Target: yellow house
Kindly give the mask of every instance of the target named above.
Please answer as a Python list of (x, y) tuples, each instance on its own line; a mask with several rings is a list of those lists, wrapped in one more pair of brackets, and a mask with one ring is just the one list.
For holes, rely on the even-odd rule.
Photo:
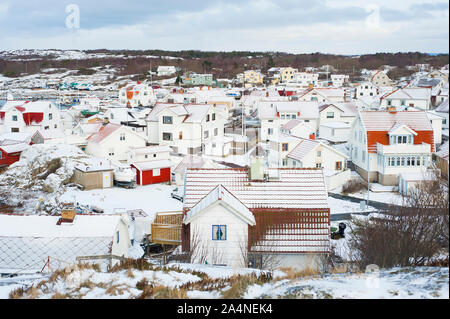
[(244, 72), (244, 82), (250, 84), (262, 84), (263, 82), (263, 75), (259, 72), (253, 70), (249, 70)]
[(280, 73), (281, 77), (281, 82), (284, 83), (293, 79), (294, 78), (294, 74), (298, 72), (298, 69), (295, 69), (291, 67), (285, 67), (284, 69), (283, 67)]

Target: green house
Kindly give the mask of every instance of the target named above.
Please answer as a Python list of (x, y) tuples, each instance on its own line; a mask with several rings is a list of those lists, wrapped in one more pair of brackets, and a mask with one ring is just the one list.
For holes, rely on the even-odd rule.
[(192, 74), (192, 75), (185, 77), (183, 81), (183, 84), (187, 85), (200, 86), (200, 85), (207, 86), (212, 86), (214, 83), (212, 74)]

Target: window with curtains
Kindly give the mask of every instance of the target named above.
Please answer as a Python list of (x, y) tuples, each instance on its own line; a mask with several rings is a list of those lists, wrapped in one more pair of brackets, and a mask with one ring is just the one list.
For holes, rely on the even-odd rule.
[(212, 228), (212, 240), (219, 241), (223, 241), (227, 240), (227, 226), (225, 225), (213, 225)]

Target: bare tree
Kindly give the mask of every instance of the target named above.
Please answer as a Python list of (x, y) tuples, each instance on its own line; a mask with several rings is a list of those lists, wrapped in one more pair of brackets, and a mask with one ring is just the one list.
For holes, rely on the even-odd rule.
[(355, 252), (359, 266), (364, 267), (369, 264), (375, 264), (380, 267), (409, 266), (423, 265), (429, 263), (443, 250), (449, 251), (449, 232), (448, 181), (437, 176), (433, 180), (421, 182), (404, 198), (404, 206), (397, 208), (391, 208), (378, 217), (354, 222), (349, 243), (350, 248)]

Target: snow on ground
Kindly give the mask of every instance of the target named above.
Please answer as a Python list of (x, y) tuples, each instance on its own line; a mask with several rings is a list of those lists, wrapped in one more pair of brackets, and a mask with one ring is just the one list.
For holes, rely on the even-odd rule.
[(360, 204), (347, 201), (338, 199), (332, 197), (328, 197), (328, 203), (330, 210), (330, 214), (338, 214), (349, 213), (364, 212), (375, 211), (376, 209), (370, 206), (366, 207), (366, 211), (362, 211), (360, 207)]
[(245, 299), (253, 299), (265, 297), (270, 298), (276, 298), (289, 296), (296, 298), (329, 299), (333, 298), (356, 299), (388, 299), (395, 298), (404, 299), (408, 298), (415, 299), (423, 299), (436, 298), (449, 299), (449, 269), (436, 267), (418, 267), (416, 268), (396, 268), (388, 270), (382, 270), (378, 273), (372, 274), (356, 274), (352, 275), (344, 274), (339, 274), (327, 275), (321, 278), (316, 278), (290, 281), (284, 280), (278, 282), (259, 285), (250, 286), (244, 296)]
[[(245, 268), (234, 268), (223, 266), (218, 266), (198, 264), (178, 263), (174, 263), (166, 265), (171, 268), (176, 269), (187, 271), (199, 271), (206, 274), (213, 279), (222, 279), (229, 278), (235, 275), (249, 275), (253, 273), (258, 275), (262, 273), (266, 273), (269, 271), (263, 271), (255, 269)], [(282, 271), (277, 270), (272, 273), (275, 278), (286, 276)]]
[[(432, 299), (436, 298), (449, 299), (449, 269), (442, 267), (412, 267), (410, 268), (396, 268), (377, 271), (373, 273), (339, 274), (331, 274), (312, 276), (287, 277), (283, 275), (277, 276), (263, 284), (252, 284), (248, 286), (241, 296), (245, 299), (275, 298), (320, 299), (389, 299), (393, 298)], [(198, 265), (178, 265), (178, 268), (171, 266), (163, 269), (108, 272), (100, 272), (93, 269), (76, 270), (52, 282), (47, 282), (44, 291), (38, 289), (35, 297), (43, 299), (49, 299), (57, 293), (70, 298), (103, 299), (111, 299), (118, 298), (125, 299), (138, 297), (143, 291), (139, 286), (145, 281), (154, 287), (162, 286), (177, 291), (182, 285), (199, 282), (199, 286), (187, 286), (185, 291), (188, 298), (197, 299), (217, 299), (222, 298), (222, 293), (231, 288), (225, 284), (225, 288), (219, 288), (215, 285), (199, 290), (204, 280), (229, 279), (236, 273), (247, 274), (259, 270), (230, 270), (224, 271), (223, 267)], [(37, 284), (38, 280), (14, 278), (14, 282), (8, 279), (0, 279), (0, 298), (8, 298), (10, 292), (21, 286), (28, 287), (32, 284)], [(190, 273), (179, 269), (196, 271), (200, 273)], [(205, 277), (201, 273), (207, 273)]]
[(177, 211), (181, 211), (183, 204), (179, 201), (170, 197), (174, 186), (158, 184), (157, 185), (139, 186), (134, 189), (128, 189), (115, 187), (106, 189), (99, 189), (87, 191), (83, 191), (73, 188), (68, 189), (65, 193), (60, 196), (59, 200), (63, 202), (77, 202), (84, 205), (96, 206), (103, 209), (105, 214), (112, 214), (121, 210), (130, 210), (141, 209), (151, 216), (158, 212)]

